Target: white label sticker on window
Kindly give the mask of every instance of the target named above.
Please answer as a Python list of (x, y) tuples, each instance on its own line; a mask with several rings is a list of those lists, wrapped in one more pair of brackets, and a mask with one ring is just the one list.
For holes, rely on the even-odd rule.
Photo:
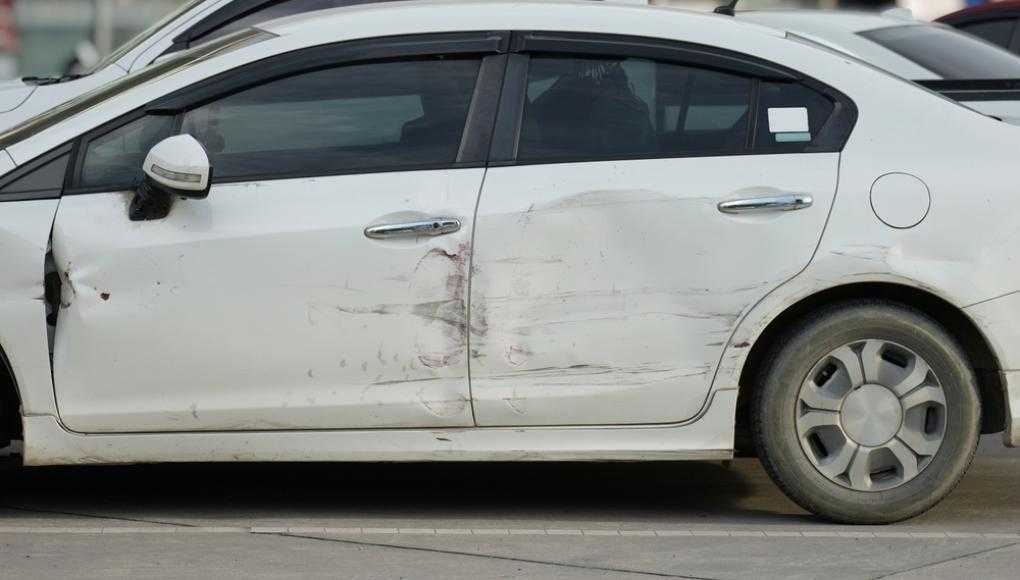
[(789, 143), (810, 142), (812, 139), (810, 133), (804, 132), (802, 133), (794, 132), (788, 133), (778, 133), (774, 135), (774, 137), (777, 143)]
[(802, 107), (798, 108), (768, 108), (769, 129), (771, 133), (775, 134), (786, 133), (797, 133), (799, 134), (810, 133), (808, 112), (807, 108)]

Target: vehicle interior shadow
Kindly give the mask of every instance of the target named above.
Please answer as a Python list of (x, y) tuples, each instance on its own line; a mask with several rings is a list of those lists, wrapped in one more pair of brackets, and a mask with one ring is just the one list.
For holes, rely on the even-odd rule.
[(227, 520), (259, 518), (376, 520), (385, 518), (501, 521), (549, 520), (586, 522), (639, 520), (644, 523), (690, 523), (721, 524), (732, 518), (745, 525), (758, 519), (774, 524), (815, 522), (771, 484), (756, 460), (742, 459), (731, 462), (591, 463), (231, 464), (183, 464), (95, 467), (23, 468), (5, 472), (0, 507), (46, 512), (87, 513), (136, 518)]

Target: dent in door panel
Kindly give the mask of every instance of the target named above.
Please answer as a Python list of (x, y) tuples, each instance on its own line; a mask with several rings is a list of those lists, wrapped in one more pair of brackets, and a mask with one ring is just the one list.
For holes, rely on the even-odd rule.
[(3, 275), (0, 285), (0, 342), (11, 365), (20, 389), (23, 415), (56, 414), (50, 367), (46, 314), (47, 308), (44, 297), (44, 271), (50, 231), (59, 200), (0, 202), (0, 271)]
[[(81, 195), (66, 199), (54, 230), (54, 254), (68, 281), (56, 341), (55, 365), (61, 416), (70, 427), (81, 432), (298, 429), (461, 426), (472, 424), (466, 372), (467, 317), (466, 274), (474, 207), (484, 169), (400, 174), (372, 174), (303, 180), (297, 185), (283, 181), (215, 186), (208, 200), (178, 202), (166, 220), (143, 223), (126, 222), (127, 194)], [(398, 209), (455, 216), (466, 224), (460, 232), (438, 238), (381, 242), (364, 237), (364, 227)]]
[[(565, 425), (680, 422), (696, 415), (705, 403), (715, 368), (739, 319), (757, 300), (807, 266), (819, 239), (835, 189), (837, 155), (769, 156), (768, 165), (749, 163), (735, 172), (732, 158), (666, 160), (497, 168), (490, 168), (479, 207), (472, 288), (472, 389), (479, 425)], [(730, 216), (718, 212), (717, 204), (729, 198), (769, 194), (759, 183), (772, 183), (813, 194), (817, 203), (810, 210), (781, 214)]]

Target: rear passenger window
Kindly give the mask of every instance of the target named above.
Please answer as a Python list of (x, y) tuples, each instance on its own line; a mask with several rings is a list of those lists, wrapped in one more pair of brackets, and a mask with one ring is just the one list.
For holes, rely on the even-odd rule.
[(517, 158), (524, 161), (630, 157), (663, 157), (691, 155), (724, 155), (745, 151), (748, 141), (752, 80), (721, 72), (636, 58), (578, 58), (566, 56), (534, 56), (530, 62), (525, 109)]
[[(790, 83), (761, 82), (758, 104), (758, 124), (755, 152), (770, 153), (801, 152), (817, 138), (825, 124), (831, 117), (835, 108), (834, 102), (826, 96), (802, 84)], [(806, 111), (807, 123), (807, 131), (786, 131), (779, 127), (771, 126), (769, 111), (776, 110)]]
[(354, 65), (312, 72), (274, 81), (221, 99), (186, 113), (181, 131), (193, 135), (206, 147), (217, 179), (262, 179), (449, 165), (456, 161), (480, 65), (478, 59), (449, 59), (439, 58)]
[[(749, 153), (790, 153), (806, 151), (817, 138), (836, 108), (833, 99), (801, 83), (764, 81), (713, 70), (635, 58), (601, 58), (558, 56), (534, 56), (530, 61), (525, 108), (518, 152), (520, 161), (561, 161), (645, 157), (716, 156)], [(795, 130), (770, 124), (770, 114), (791, 113), (800, 121)], [(754, 131), (751, 127), (752, 119), (757, 119)]]

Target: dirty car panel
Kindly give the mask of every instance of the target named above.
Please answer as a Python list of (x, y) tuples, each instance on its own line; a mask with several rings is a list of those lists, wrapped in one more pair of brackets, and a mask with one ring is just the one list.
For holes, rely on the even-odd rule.
[[(372, 174), (214, 185), (208, 199), (198, 203), (178, 202), (164, 221), (129, 222), (127, 208), (132, 196), (128, 192), (65, 196), (60, 205), (53, 231), (53, 253), (64, 282), (53, 364), (61, 421), (79, 432), (129, 432), (472, 426), (466, 359), (466, 266), (472, 232), (472, 219), (484, 168)], [(373, 240), (364, 235), (365, 226), (438, 214), (462, 220), (459, 232), (436, 238)]]
[[(472, 289), (472, 383), (476, 416), (480, 425), (579, 425), (680, 422), (695, 417), (706, 403), (717, 365), (743, 312), (808, 264), (820, 238), (835, 193), (839, 153), (617, 161), (577, 164), (532, 165), (489, 169), (479, 207)], [(720, 213), (718, 204), (730, 200), (774, 195), (780, 192), (810, 193), (815, 205), (802, 211), (736, 215)]]
[[(23, 389), (19, 392), (23, 414), (49, 414), (55, 411), (49, 362), (49, 347), (47, 327), (47, 307), (44, 297), (43, 273), (48, 231), (58, 205), (58, 199), (5, 202), (0, 198), (0, 269), (3, 273), (3, 283), (0, 287), (0, 340), (6, 360), (15, 376), (23, 385), (38, 385), (46, 388)], [(0, 153), (0, 159), (7, 159), (6, 153)]]

